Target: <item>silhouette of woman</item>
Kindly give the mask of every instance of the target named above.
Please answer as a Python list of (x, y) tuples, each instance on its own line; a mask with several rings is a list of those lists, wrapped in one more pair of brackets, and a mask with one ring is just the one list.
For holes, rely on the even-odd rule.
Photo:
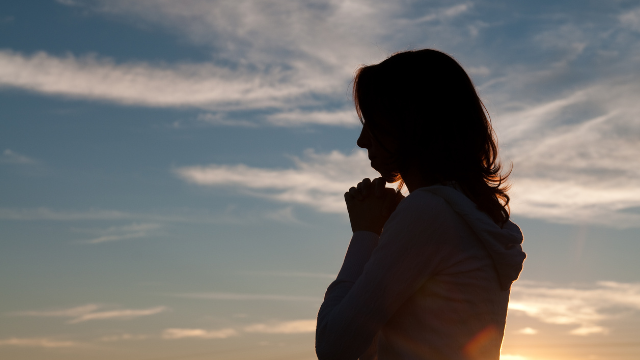
[[(467, 74), (453, 58), (436, 50), (425, 49), (398, 53), (378, 64), (361, 67), (356, 73), (353, 89), (355, 106), (363, 126), (357, 145), (367, 150), (371, 165), (382, 176), (372, 181), (365, 179), (345, 194), (353, 235), (342, 267), (336, 279), (328, 288), (318, 315), (316, 335), (316, 353), (320, 360), (363, 359), (499, 360), (511, 284), (519, 277), (525, 257), (521, 244), (523, 239), (521, 231), (509, 218), (509, 199), (498, 159), (498, 148), (487, 112)], [(405, 199), (398, 191), (384, 187), (386, 183), (400, 181), (399, 189), (406, 184), (410, 194)]]

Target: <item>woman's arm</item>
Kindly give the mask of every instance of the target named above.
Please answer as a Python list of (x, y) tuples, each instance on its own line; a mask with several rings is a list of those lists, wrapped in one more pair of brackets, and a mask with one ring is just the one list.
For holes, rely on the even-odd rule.
[(447, 221), (445, 213), (452, 211), (441, 198), (426, 192), (409, 197), (401, 203), (386, 223), (378, 243), (376, 246), (377, 235), (371, 232), (355, 232), (338, 278), (328, 288), (318, 315), (318, 322), (316, 334), (316, 352), (320, 360), (331, 359), (355, 360), (365, 352), (376, 335), (393, 314), (424, 282), (428, 277), (438, 270), (446, 250), (441, 248), (448, 235), (441, 230), (448, 227), (443, 223)]

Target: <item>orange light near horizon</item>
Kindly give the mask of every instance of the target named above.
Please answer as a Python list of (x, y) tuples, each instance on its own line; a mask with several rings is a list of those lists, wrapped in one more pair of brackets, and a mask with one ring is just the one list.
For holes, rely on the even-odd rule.
[(502, 339), (497, 329), (494, 325), (489, 325), (477, 334), (464, 346), (463, 351), (467, 358), (471, 360), (476, 359), (480, 359), (484, 358), (486, 354), (497, 342), (501, 342)]

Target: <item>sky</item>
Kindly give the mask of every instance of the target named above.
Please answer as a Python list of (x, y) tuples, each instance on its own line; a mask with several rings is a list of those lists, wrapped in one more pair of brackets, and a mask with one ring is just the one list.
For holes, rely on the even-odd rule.
[(351, 232), (342, 193), (365, 177), (376, 177), (363, 151), (354, 144), (361, 129), (350, 98), (351, 79), (359, 65), (376, 63), (399, 50), (434, 48), (453, 55), (469, 73), (490, 114), (498, 138), (502, 163), (512, 168), (511, 217), (523, 229), (527, 258), (521, 278), (513, 285), (501, 360), (637, 359), (640, 354), (640, 261), (640, 56), (640, 1), (344, 1), (66, 0), (4, 0), (0, 12), (0, 348), (2, 359), (122, 359), (126, 360), (221, 359), (314, 359), (315, 318), (325, 290), (339, 270)]

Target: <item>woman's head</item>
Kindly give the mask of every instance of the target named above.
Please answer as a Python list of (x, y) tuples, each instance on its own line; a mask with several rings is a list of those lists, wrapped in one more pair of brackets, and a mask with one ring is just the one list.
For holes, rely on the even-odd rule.
[(378, 64), (361, 67), (356, 73), (353, 92), (356, 109), (365, 128), (357, 144), (368, 149), (372, 164), (387, 181), (401, 180), (402, 174), (410, 171), (419, 173), (426, 183), (456, 181), (472, 200), (498, 224), (508, 220), (508, 197), (503, 183), (506, 177), (501, 175), (500, 165), (497, 161), (497, 147), (490, 121), (471, 80), (459, 64), (451, 56), (435, 50), (426, 49), (398, 53)]

